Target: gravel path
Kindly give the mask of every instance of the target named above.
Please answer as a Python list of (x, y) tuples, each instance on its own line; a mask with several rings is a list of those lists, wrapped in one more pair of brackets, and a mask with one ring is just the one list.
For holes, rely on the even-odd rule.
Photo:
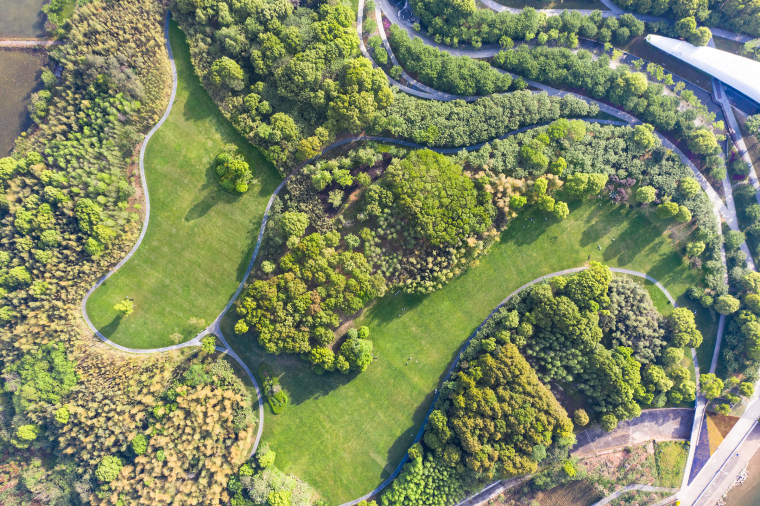
[(632, 485), (628, 485), (592, 505), (593, 506), (602, 506), (612, 501), (622, 495), (628, 492), (633, 491), (658, 492), (676, 492), (677, 489), (662, 487), (656, 487), (649, 485), (634, 484)]

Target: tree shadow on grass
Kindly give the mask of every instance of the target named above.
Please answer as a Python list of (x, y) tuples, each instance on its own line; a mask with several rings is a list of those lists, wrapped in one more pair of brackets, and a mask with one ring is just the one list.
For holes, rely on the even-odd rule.
[(366, 319), (370, 319), (381, 324), (387, 324), (394, 320), (402, 317), (411, 310), (419, 306), (429, 294), (407, 294), (400, 290), (393, 292), (388, 292), (383, 298), (375, 300), (370, 307), (366, 309), (363, 315)]
[(99, 328), (100, 333), (107, 338), (110, 338), (117, 330), (122, 320), (122, 316), (117, 314), (110, 323), (106, 325)]

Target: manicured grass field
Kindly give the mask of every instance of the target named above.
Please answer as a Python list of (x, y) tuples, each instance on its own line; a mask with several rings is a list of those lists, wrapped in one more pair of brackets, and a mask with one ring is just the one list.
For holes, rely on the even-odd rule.
[[(176, 331), (182, 334), (185, 341), (197, 332), (186, 323), (190, 317), (202, 318), (211, 323), (232, 296), (244, 274), (256, 242), (266, 204), (279, 181), (276, 171), (248, 141), (238, 134), (217, 108), (194, 73), (185, 36), (175, 23), (171, 24), (170, 39), (177, 67), (179, 84), (175, 103), (168, 119), (150, 140), (145, 157), (145, 166), (151, 204), (150, 220), (146, 236), (134, 256), (89, 298), (87, 308), (88, 314), (94, 324), (106, 337), (122, 345), (135, 348), (154, 348), (174, 344), (168, 337)], [(226, 143), (234, 143), (239, 147), (259, 182), (241, 196), (229, 194), (218, 185), (212, 172), (212, 161)], [(136, 306), (134, 313), (126, 318), (119, 318), (113, 306), (127, 296), (133, 298)]]
[[(417, 434), (437, 388), (456, 353), (471, 332), (504, 297), (527, 282), (548, 273), (579, 266), (591, 260), (645, 272), (660, 280), (680, 304), (694, 305), (682, 295), (699, 277), (681, 261), (681, 254), (674, 249), (659, 220), (651, 221), (639, 210), (593, 201), (571, 203), (571, 215), (561, 223), (543, 213), (527, 213), (516, 219), (480, 263), (442, 289), (426, 297), (390, 293), (370, 307), (356, 324), (370, 326), (377, 359), (364, 374), (313, 374), (308, 364), (297, 357), (265, 355), (252, 335), (236, 336), (232, 330), (236, 318), (233, 314), (224, 319), (222, 329), (226, 339), (254, 371), (263, 360), (270, 365), (293, 400), (281, 415), (267, 414), (264, 424), (264, 438), (277, 453), (276, 466), (312, 484), (329, 504), (339, 504), (366, 494), (392, 473)], [(699, 320), (711, 356), (715, 332), (710, 321)]]

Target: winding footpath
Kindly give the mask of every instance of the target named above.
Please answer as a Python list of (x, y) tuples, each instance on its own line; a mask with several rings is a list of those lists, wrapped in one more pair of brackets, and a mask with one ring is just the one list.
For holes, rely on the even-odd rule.
[[(139, 238), (128, 254), (87, 292), (81, 304), (84, 319), (95, 335), (114, 348), (131, 353), (158, 353), (199, 345), (203, 337), (210, 334), (216, 335), (224, 346), (217, 349), (229, 355), (238, 362), (248, 375), (257, 393), (259, 408), (258, 430), (251, 455), (255, 452), (260, 440), (263, 428), (264, 410), (261, 392), (252, 372), (229, 345), (221, 332), (220, 320), (232, 306), (242, 290), (255, 262), (264, 234), (271, 206), (276, 196), (287, 183), (292, 174), (283, 180), (272, 195), (266, 208), (255, 249), (238, 289), (220, 314), (211, 325), (187, 342), (168, 347), (152, 349), (132, 349), (117, 344), (104, 337), (94, 326), (87, 316), (86, 305), (89, 296), (107, 279), (130, 259), (143, 240), (149, 223), (150, 205), (144, 167), (144, 155), (148, 141), (169, 116), (175, 98), (177, 86), (177, 75), (168, 35), (170, 14), (167, 14), (165, 25), (166, 46), (172, 70), (172, 92), (166, 112), (146, 136), (141, 147), (139, 161), (141, 182), (144, 187), (146, 216)], [(738, 223), (733, 206), (727, 207), (684, 153), (658, 133), (664, 146), (678, 153), (684, 163), (689, 166), (712, 202), (717, 216), (722, 215), (732, 230), (738, 230)], [(560, 97), (570, 95), (598, 105), (601, 110), (616, 117), (622, 121), (592, 120), (586, 121), (618, 125), (627, 124), (631, 125), (642, 124), (636, 118), (615, 108), (581, 96), (552, 88), (539, 83), (529, 82), (530, 85), (553, 96)], [(447, 372), (445, 382), (457, 366), (461, 354), (485, 322), (516, 293), (527, 287), (551, 277), (581, 271), (584, 267), (566, 270), (540, 277), (528, 283), (511, 294), (500, 303), (468, 339)], [(391, 79), (391, 83), (406, 92), (417, 96), (439, 100), (475, 99), (479, 97), (462, 97), (444, 94), (404, 77), (420, 89), (409, 88)], [(325, 148), (324, 152), (352, 142), (371, 140), (393, 143), (412, 148), (426, 148), (421, 145), (402, 140), (373, 136), (357, 136), (339, 141)], [(406, 455), (392, 475), (373, 491), (366, 495), (341, 506), (350, 506), (375, 495), (392, 481), (398, 475), (407, 459)], [(611, 267), (612, 271), (646, 278), (656, 284), (675, 306), (673, 298), (658, 281), (644, 273)], [(362, 30), (363, 0), (360, 1), (357, 23), (362, 53), (371, 59), (361, 38)], [(438, 148), (433, 151), (450, 154), (458, 151), (479, 149), (483, 144), (462, 148)], [(539, 126), (531, 125), (506, 134), (502, 138)], [(393, 63), (397, 63), (386, 38), (382, 37)], [(386, 10), (391, 19), (403, 27), (395, 15), (395, 10)], [(427, 416), (414, 441), (418, 442), (424, 431)], [(699, 370), (694, 349), (692, 351), (698, 383)], [(714, 370), (718, 349), (717, 345), (710, 370)], [(380, 8), (375, 13), (382, 28)], [(456, 54), (452, 49), (441, 45), (440, 48)], [(740, 444), (746, 440), (753, 426), (742, 439)], [(465, 51), (469, 55), (476, 57), (477, 52)], [(760, 402), (754, 405), (760, 413)], [(695, 421), (699, 418), (695, 412)], [(725, 460), (719, 469), (725, 466)]]

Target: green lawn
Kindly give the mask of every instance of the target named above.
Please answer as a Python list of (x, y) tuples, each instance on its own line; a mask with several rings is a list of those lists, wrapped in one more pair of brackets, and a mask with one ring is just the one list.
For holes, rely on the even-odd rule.
[[(145, 168), (151, 203), (151, 217), (146, 236), (134, 256), (89, 298), (87, 310), (92, 322), (105, 336), (119, 344), (135, 348), (154, 348), (174, 344), (168, 337), (175, 332), (183, 333), (185, 341), (196, 333), (187, 324), (189, 317), (203, 318), (209, 323), (217, 316), (234, 293), (245, 271), (253, 251), (267, 202), (279, 182), (275, 168), (264, 159), (260, 152), (246, 141), (222, 115), (194, 73), (185, 36), (175, 23), (171, 24), (170, 39), (177, 67), (179, 83), (175, 102), (169, 118), (150, 140), (146, 153)], [(215, 181), (211, 164), (226, 142), (238, 145), (259, 181), (243, 196), (228, 194)], [(113, 306), (126, 296), (135, 298), (135, 312), (127, 318), (119, 318)]]
[[(541, 275), (582, 265), (590, 258), (610, 265), (646, 272), (662, 282), (679, 303), (694, 306), (682, 294), (699, 279), (682, 262), (680, 254), (674, 250), (659, 223), (653, 223), (640, 211), (611, 204), (571, 202), (571, 215), (564, 221), (544, 220), (545, 213), (526, 213), (515, 221), (478, 265), (428, 297), (389, 294), (368, 309), (358, 325), (370, 325), (377, 359), (366, 372), (359, 375), (326, 374), (319, 377), (310, 371), (307, 363), (295, 357), (265, 355), (250, 335), (236, 336), (232, 330), (234, 315), (224, 319), (222, 329), (226, 338), (253, 371), (266, 360), (291, 396), (292, 404), (279, 416), (267, 409), (263, 436), (277, 453), (277, 466), (314, 486), (329, 504), (339, 504), (369, 492), (394, 470), (417, 433), (437, 388), (459, 347), (483, 319), (507, 294)], [(711, 357), (715, 331), (711, 320), (699, 319)]]
[(655, 447), (655, 454), (657, 470), (659, 475), (660, 487), (678, 488), (681, 484), (688, 455), (688, 451), (686, 443), (678, 442), (666, 442), (662, 443), (657, 443)]

